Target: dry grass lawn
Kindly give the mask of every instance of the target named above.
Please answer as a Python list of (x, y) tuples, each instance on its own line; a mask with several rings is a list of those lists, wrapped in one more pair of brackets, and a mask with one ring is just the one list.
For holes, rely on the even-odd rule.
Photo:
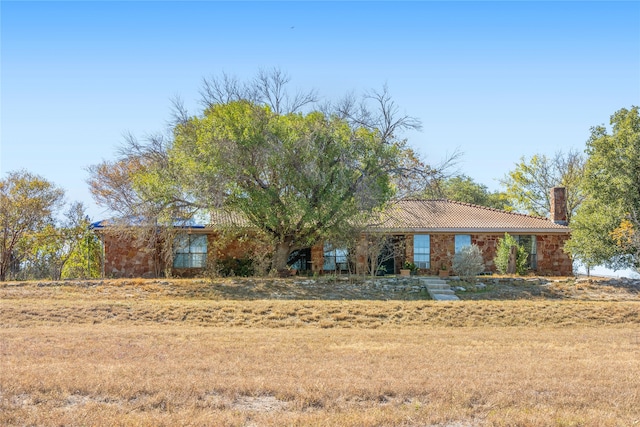
[(425, 301), (286, 301), (270, 300), (238, 301), (204, 297), (184, 283), (181, 293), (169, 296), (166, 289), (140, 291), (143, 286), (162, 286), (154, 282), (136, 282), (97, 291), (97, 286), (40, 286), (33, 284), (0, 286), (0, 426), (279, 426), (284, 425), (315, 426), (640, 426), (640, 303), (633, 301), (464, 301), (456, 303)]

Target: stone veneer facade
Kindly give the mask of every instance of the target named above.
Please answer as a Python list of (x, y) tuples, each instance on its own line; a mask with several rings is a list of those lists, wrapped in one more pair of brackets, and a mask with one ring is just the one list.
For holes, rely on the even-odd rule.
[(138, 239), (131, 237), (126, 237), (113, 235), (106, 233), (101, 233), (101, 237), (103, 244), (103, 267), (102, 276), (110, 278), (135, 277), (156, 277), (162, 271), (164, 266), (161, 263), (158, 255), (160, 251), (153, 248), (149, 248), (145, 243)]
[[(103, 273), (105, 277), (156, 277), (164, 274), (165, 266), (160, 259), (158, 250), (154, 250), (134, 239), (111, 236), (107, 233), (103, 233), (104, 259)], [(572, 265), (570, 257), (563, 250), (564, 244), (569, 239), (569, 234), (546, 234), (536, 236), (537, 250), (537, 266), (536, 273), (542, 275), (567, 276), (572, 275)], [(442, 266), (452, 273), (452, 261), (455, 250), (455, 234), (443, 233), (430, 233), (430, 269), (422, 273), (437, 275)], [(254, 248), (255, 244), (251, 239), (239, 241), (231, 241), (216, 249), (216, 235), (208, 234), (209, 249), (208, 254), (209, 263), (217, 257), (245, 258)], [(471, 242), (481, 249), (487, 271), (496, 272), (496, 268), (493, 260), (496, 254), (499, 239), (503, 238), (505, 234), (471, 233)], [(413, 262), (413, 234), (404, 235), (405, 253), (398, 256), (395, 263), (397, 274), (405, 261)], [(313, 273), (321, 273), (324, 262), (323, 244), (311, 247), (311, 269)], [(356, 273), (361, 274), (366, 270), (366, 238), (362, 237), (357, 247), (357, 252), (355, 257)], [(172, 270), (172, 274), (180, 276), (192, 276), (202, 273), (201, 269)]]
[(564, 245), (569, 240), (570, 236), (566, 234), (562, 235), (537, 235), (537, 248), (538, 252), (537, 257), (538, 271), (548, 272), (547, 275), (568, 276), (573, 274), (572, 260), (568, 254), (564, 252)]
[[(109, 234), (108, 232), (101, 232), (100, 234), (103, 244), (103, 276), (108, 278), (155, 277), (162, 277), (167, 270), (167, 266), (160, 256), (161, 250), (160, 245), (155, 249), (149, 247), (146, 243), (139, 239)], [(216, 234), (207, 233), (208, 248), (207, 255), (207, 263), (211, 265), (217, 257), (236, 258), (242, 259), (249, 253), (256, 251), (256, 245), (252, 239), (245, 239), (227, 240), (221, 244)], [(192, 277), (203, 273), (204, 269), (196, 268), (181, 269), (171, 268), (171, 274), (178, 277)]]
[[(114, 278), (127, 278), (138, 277), (149, 278), (163, 276), (167, 270), (166, 265), (160, 257), (160, 246), (156, 250), (149, 248), (145, 242), (136, 238), (113, 235), (106, 232), (100, 233), (103, 244), (103, 277)], [(260, 247), (249, 235), (239, 239), (227, 239), (223, 241), (218, 240), (218, 235), (214, 233), (207, 233), (208, 244), (207, 261), (211, 266), (217, 258), (233, 258), (242, 259), (247, 258), (248, 254), (268, 251), (269, 248)], [(323, 245), (319, 244), (311, 248), (312, 273), (321, 273), (324, 262), (324, 252)], [(179, 277), (190, 277), (202, 274), (204, 269), (197, 268), (181, 269), (171, 268), (171, 275)]]
[[(569, 234), (547, 234), (543, 235), (536, 235), (537, 253), (537, 266), (535, 273), (542, 275), (568, 276), (573, 274), (572, 262), (569, 256), (563, 249), (565, 243), (569, 238)], [(426, 273), (431, 274), (437, 274), (443, 265), (451, 272), (453, 257), (455, 250), (455, 234), (431, 233), (430, 242), (430, 268)], [(471, 234), (471, 242), (481, 249), (487, 271), (495, 273), (497, 268), (494, 263), (499, 239), (504, 238), (504, 233), (497, 234), (480, 233), (482, 234)], [(406, 235), (406, 245), (405, 259), (413, 263), (413, 235)]]

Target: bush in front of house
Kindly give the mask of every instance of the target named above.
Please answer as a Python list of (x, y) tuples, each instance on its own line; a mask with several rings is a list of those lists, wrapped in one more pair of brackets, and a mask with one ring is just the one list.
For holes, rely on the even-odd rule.
[(218, 272), (220, 276), (227, 277), (232, 276), (249, 277), (254, 275), (254, 270), (253, 261), (250, 259), (224, 258), (217, 261)]
[(484, 271), (485, 267), (484, 262), (480, 248), (477, 245), (473, 244), (468, 246), (463, 247), (460, 251), (456, 253), (453, 259), (453, 269), (458, 276), (464, 280), (470, 280)]
[(528, 254), (524, 246), (519, 245), (515, 238), (507, 233), (505, 233), (505, 237), (498, 240), (498, 245), (494, 261), (497, 271), (505, 275), (508, 269), (510, 250), (511, 246), (516, 246), (516, 273), (519, 275), (526, 275), (528, 258)]

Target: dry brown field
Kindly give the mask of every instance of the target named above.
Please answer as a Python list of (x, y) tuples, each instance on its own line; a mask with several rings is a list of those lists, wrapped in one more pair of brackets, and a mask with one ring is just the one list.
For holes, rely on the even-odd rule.
[[(0, 425), (15, 426), (443, 426), (640, 426), (640, 303), (633, 295), (612, 301), (541, 298), (524, 298), (505, 301), (464, 301), (447, 303), (419, 300), (324, 300), (307, 289), (310, 300), (232, 298), (228, 282), (183, 281), (173, 282), (133, 280), (117, 282), (0, 283)], [(277, 287), (298, 286), (279, 280)]]

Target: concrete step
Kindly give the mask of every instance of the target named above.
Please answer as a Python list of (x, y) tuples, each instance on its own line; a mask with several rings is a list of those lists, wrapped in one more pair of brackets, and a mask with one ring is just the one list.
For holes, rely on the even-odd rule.
[(447, 281), (437, 278), (426, 278), (422, 280), (422, 284), (427, 290), (429, 294), (433, 300), (452, 301), (459, 300), (454, 291), (450, 287)]
[(434, 283), (445, 284), (448, 282), (446, 281), (441, 279), (433, 278), (425, 278), (421, 281), (428, 283)]
[(433, 290), (442, 289), (450, 289), (450, 286), (446, 284), (427, 283), (424, 286), (428, 289), (435, 289)]
[(449, 289), (426, 289), (432, 294), (438, 294), (442, 295), (444, 294), (451, 295), (455, 295), (455, 293), (453, 290)]
[(459, 301), (459, 299), (458, 297), (454, 295), (442, 294), (436, 294), (432, 295), (432, 297), (434, 300), (441, 301)]

